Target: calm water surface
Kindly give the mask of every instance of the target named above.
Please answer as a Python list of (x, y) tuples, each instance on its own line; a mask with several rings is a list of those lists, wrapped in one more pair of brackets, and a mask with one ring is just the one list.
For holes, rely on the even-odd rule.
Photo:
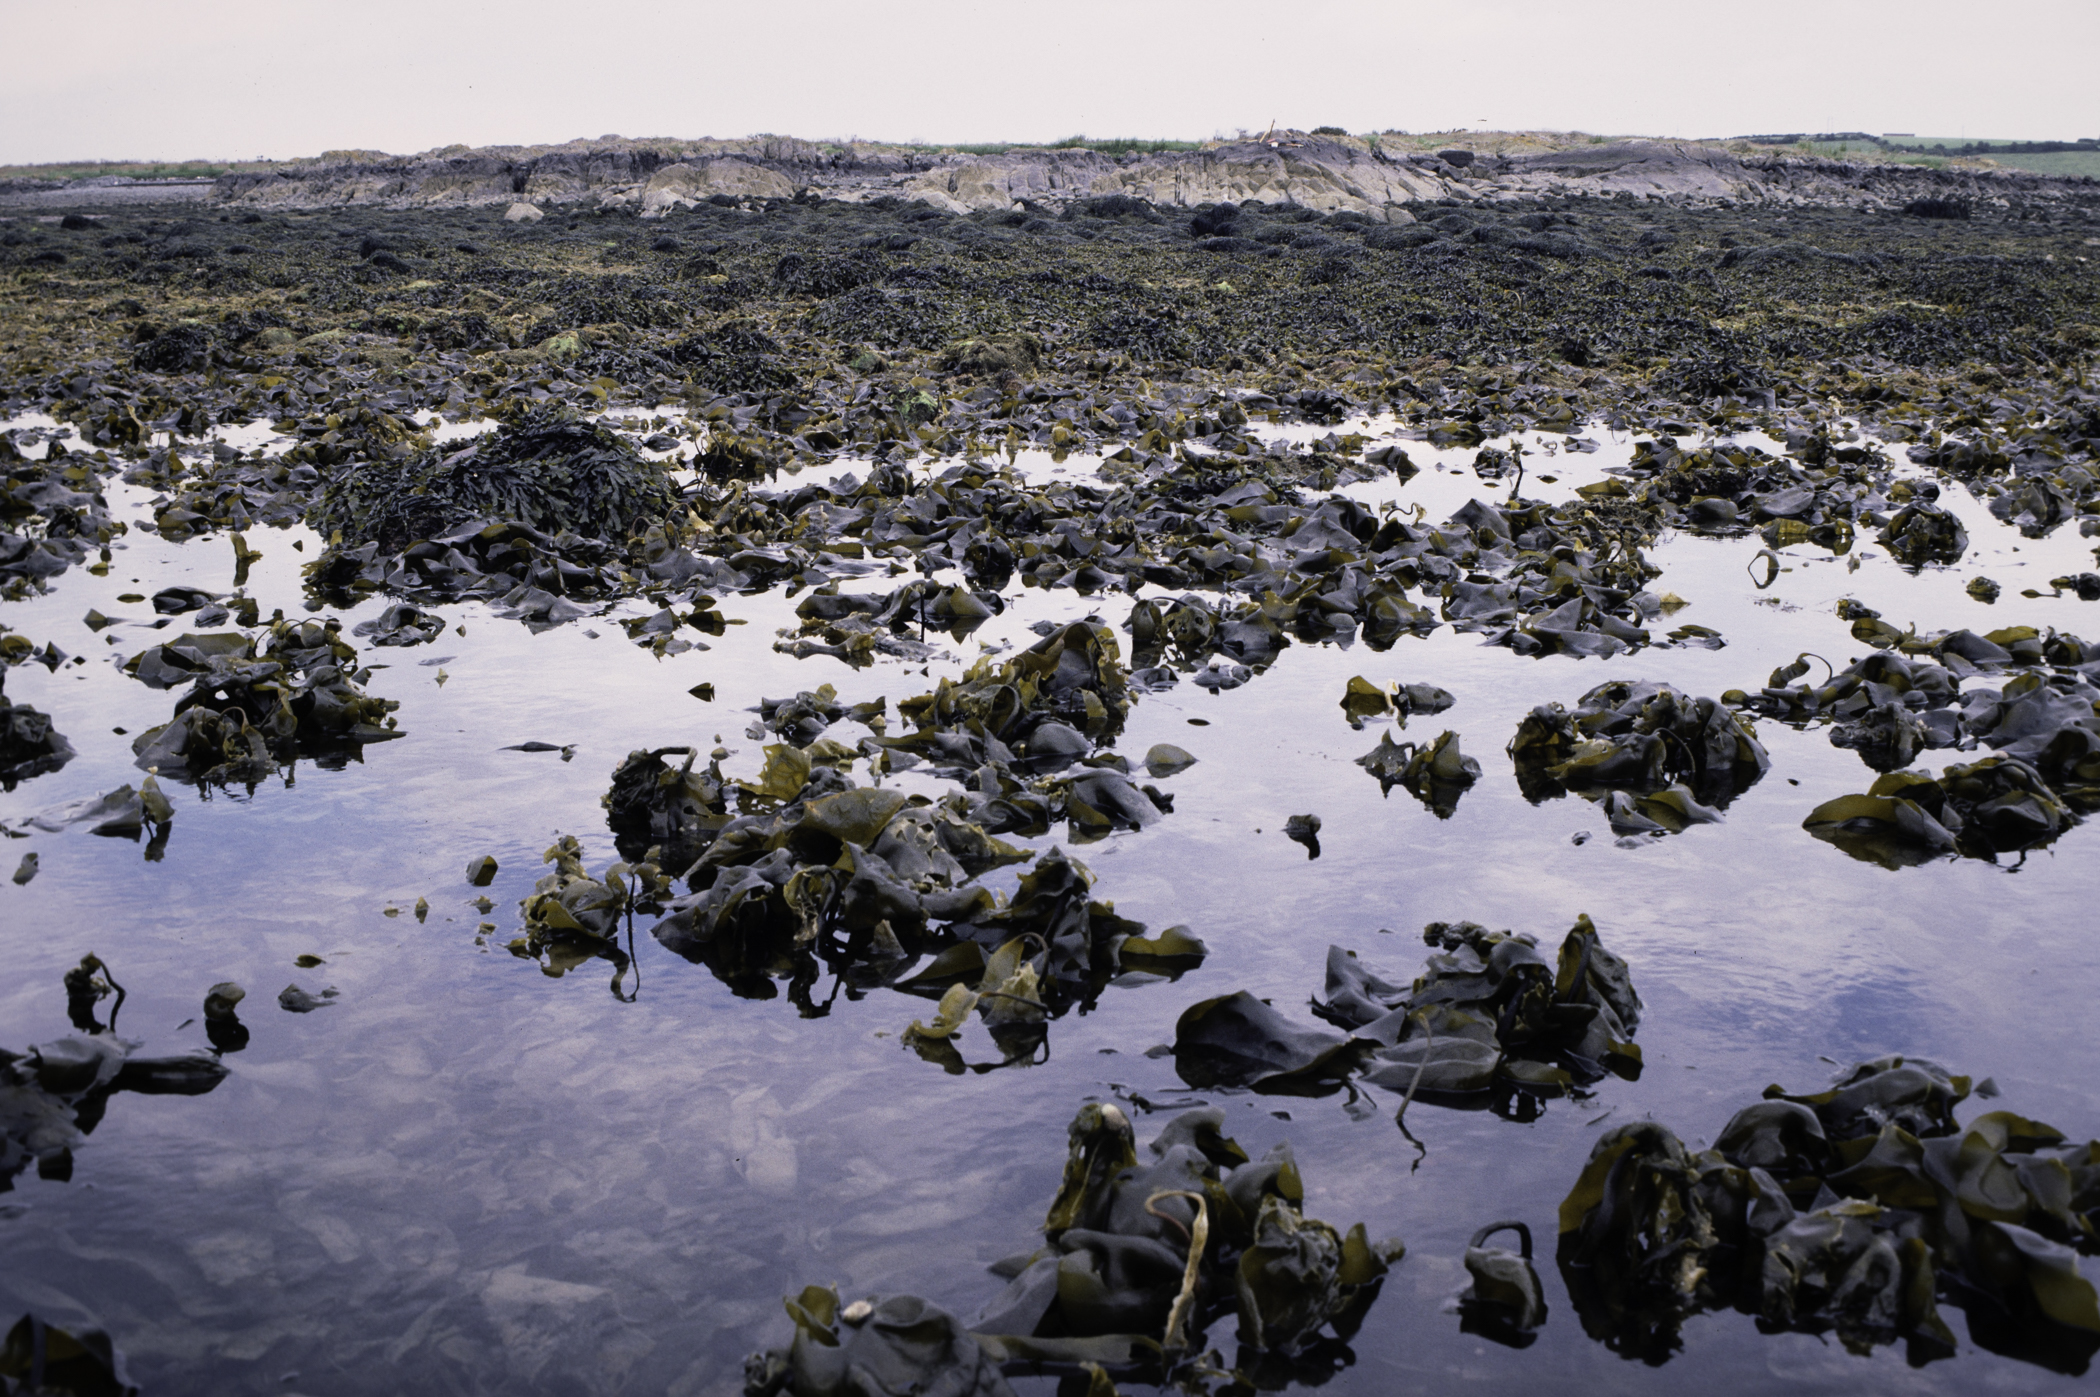
[[(1294, 644), (1252, 684), (1216, 695), (1188, 684), (1139, 698), (1118, 749), (1134, 758), (1163, 740), (1196, 754), (1165, 820), (1075, 851), (1125, 917), (1193, 927), (1213, 953), (1181, 981), (1111, 986), (1093, 1011), (1054, 1023), (1044, 1064), (950, 1077), (896, 1041), (929, 1003), (884, 990), (803, 1019), (786, 999), (750, 1000), (639, 934), (634, 1002), (610, 994), (602, 961), (555, 979), (502, 950), (555, 835), (576, 834), (594, 870), (616, 858), (599, 799), (630, 749), (721, 740), (744, 776), (760, 764), (746, 707), (831, 682), (844, 702), (911, 697), (1042, 619), (1127, 618), (1130, 599), (1009, 589), (1009, 611), (930, 666), (789, 659), (770, 648), (795, 603), (777, 594), (722, 599), (735, 625), (710, 648), (657, 661), (617, 627), (644, 602), (537, 635), (474, 604), (440, 607), (450, 629), (433, 645), (363, 652), (406, 733), (341, 772), (301, 768), (241, 799), (167, 785), (178, 809), (163, 861), (80, 829), (0, 842), (10, 863), (33, 848), (42, 871), (27, 887), (0, 884), (0, 1043), (18, 1049), (68, 1033), (61, 974), (92, 950), (129, 989), (118, 1029), (156, 1052), (199, 1045), (204, 990), (236, 979), (253, 1041), (208, 1096), (116, 1096), (64, 1184), (25, 1175), (0, 1204), (0, 1312), (108, 1327), (148, 1393), (735, 1392), (746, 1353), (786, 1338), (780, 1296), (813, 1281), (853, 1294), (919, 1292), (968, 1317), (1001, 1288), (985, 1264), (1031, 1245), (1063, 1165), (1065, 1124), (1083, 1100), (1122, 1099), (1146, 1137), (1185, 1101), (1219, 1102), (1250, 1152), (1289, 1139), (1308, 1181), (1307, 1213), (1408, 1243), (1331, 1392), (2053, 1392), (2085, 1384), (1977, 1350), (1913, 1371), (1896, 1345), (1863, 1359), (1807, 1334), (1766, 1335), (1734, 1312), (1691, 1319), (1678, 1357), (1654, 1369), (1586, 1339), (1551, 1264), (1542, 1266), (1552, 1315), (1533, 1348), (1514, 1352), (1461, 1333), (1454, 1306), (1467, 1236), (1491, 1219), (1522, 1218), (1544, 1239), (1601, 1126), (1653, 1116), (1699, 1147), (1770, 1082), (1810, 1091), (1854, 1059), (1902, 1051), (1999, 1083), (2004, 1106), (2086, 1138), (2100, 1132), (2093, 828), (2017, 862), (1946, 861), (1896, 872), (1855, 861), (1800, 829), (1807, 811), (1874, 778), (1823, 734), (1758, 724), (1774, 767), (1713, 826), (1626, 848), (1582, 799), (1525, 803), (1504, 749), (1525, 711), (1618, 677), (1664, 680), (1698, 696), (1751, 687), (1805, 648), (1841, 666), (1864, 651), (1832, 606), (1851, 595), (1920, 630), (2023, 624), (2100, 632), (2100, 606), (2017, 593), (2093, 563), (2075, 528), (2032, 542), (1950, 488), (1972, 540), (1962, 565), (1908, 576), (1866, 539), (1857, 566), (1804, 545), (1768, 591), (1745, 568), (1760, 542), (1669, 537), (1650, 554), (1695, 621), (1727, 636), (1724, 650), (1653, 649), (1604, 661), (1526, 659), (1445, 628), (1387, 651)], [(1420, 970), (1425, 921), (1468, 919), (1556, 940), (1585, 911), (1634, 972), (1647, 1072), (1520, 1120), (1416, 1104), (1401, 1135), (1388, 1092), (1303, 1100), (1187, 1090), (1159, 1046), (1189, 1003), (1244, 988), (1293, 1009), (1318, 992), (1330, 942), (1403, 981)], [(222, 535), (177, 545), (133, 531), (104, 579), (77, 568), (0, 621), (90, 662), (10, 672), (7, 694), (51, 714), (81, 755), (0, 798), (4, 821), (137, 780), (128, 736), (167, 720), (175, 697), (124, 677), (115, 663), (162, 638), (149, 605), (115, 599), (177, 583), (230, 590), (234, 550)], [(1454, 728), (1485, 773), (1446, 821), (1352, 765), (1380, 733), (1351, 730), (1337, 703), (1349, 676), (1441, 684), (1459, 701), (1406, 736)], [(1423, 473), (1347, 492), (1444, 517), (1467, 500), (1508, 494), (1463, 468), (1473, 454), (1408, 446)], [(257, 530), (249, 594), (298, 618), (309, 532)], [(1631, 449), (1601, 432), (1595, 455), (1532, 456), (1526, 497), (1559, 499)], [(484, 852), (500, 860), (486, 938), (462, 870)], [(339, 990), (332, 1008), (295, 1016), (273, 1002), (286, 984)], [(1288, 814), (1319, 814), (1321, 858), (1282, 837)], [(1084, 463), (1023, 457), (1031, 479), (1083, 476)], [(145, 518), (143, 491), (110, 486), (118, 517)], [(1995, 607), (1962, 592), (1979, 572), (2006, 587)], [(574, 758), (499, 750), (527, 740), (574, 745)], [(975, 1024), (960, 1041), (972, 1062), (998, 1058)], [(81, 620), (92, 607), (124, 622), (97, 634)], [(343, 614), (346, 629), (383, 609), (379, 598)]]

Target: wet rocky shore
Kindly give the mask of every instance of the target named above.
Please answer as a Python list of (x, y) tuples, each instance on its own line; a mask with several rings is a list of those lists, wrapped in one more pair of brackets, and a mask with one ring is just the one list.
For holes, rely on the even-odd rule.
[[(17, 189), (0, 215), (0, 767), (16, 904), (45, 918), (0, 1049), (1, 1223), (60, 1285), (19, 1286), (0, 1380), (123, 1391), (121, 1346), (158, 1390), (286, 1390), (357, 1353), (360, 1391), (409, 1360), (469, 1388), (1027, 1391), (1377, 1389), (1471, 1371), (1658, 1384), (1784, 1352), (1737, 1389), (2078, 1379), (2100, 1342), (2088, 1259), (2100, 1240), (2099, 1108), (2071, 1005), (2100, 979), (2078, 929), (2100, 779), (2100, 574), (2100, 187), (2067, 181), (1752, 161), (1660, 146), (1420, 159), (1294, 136), (1192, 154), (911, 158), (790, 143), (343, 160), (217, 183), (207, 201), (118, 204)], [(208, 1236), (150, 1198), (157, 1142), (213, 1220)], [(463, 1126), (439, 1140), (401, 1126), (393, 1092)], [(227, 1295), (275, 1277), (267, 1323), (229, 1318)], [(270, 1138), (237, 1188), (218, 1134)]]

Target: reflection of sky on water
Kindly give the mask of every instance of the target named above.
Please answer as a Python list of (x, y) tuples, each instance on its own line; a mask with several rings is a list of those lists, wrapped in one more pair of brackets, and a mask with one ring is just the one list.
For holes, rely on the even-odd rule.
[[(1805, 811), (1873, 775), (1821, 733), (1758, 725), (1774, 766), (1715, 826), (1624, 849), (1585, 800), (1524, 801), (1502, 750), (1524, 712), (1618, 676), (1666, 680), (1696, 695), (1752, 685), (1804, 648), (1842, 664), (1863, 651), (1831, 608), (1849, 594), (1923, 629), (2025, 623), (2100, 631), (2100, 609), (2017, 590), (2092, 563), (2074, 528), (2029, 541), (1950, 487), (1973, 541), (1962, 565), (1907, 576), (1864, 537), (1850, 561), (1800, 546), (1767, 591), (1744, 569), (1758, 541), (1668, 537), (1651, 553), (1693, 620), (1727, 636), (1723, 651), (1656, 649), (1603, 662), (1521, 658), (1445, 628), (1387, 651), (1294, 644), (1254, 683), (1220, 695), (1184, 683), (1139, 699), (1118, 751), (1174, 741), (1200, 762), (1165, 782), (1177, 809), (1153, 828), (1078, 849), (1121, 915), (1197, 929), (1214, 954), (1183, 981), (1107, 991), (1092, 1012), (1055, 1023), (1045, 1066), (951, 1079), (897, 1047), (895, 1035), (928, 1005), (884, 991), (803, 1021), (785, 1001), (750, 1002), (639, 936), (640, 1000), (617, 1003), (596, 964), (554, 981), (501, 949), (555, 833), (576, 833), (594, 870), (614, 857), (598, 797), (629, 749), (721, 739), (739, 776), (758, 770), (746, 706), (829, 681), (846, 703), (919, 694), (993, 647), (1032, 643), (1031, 621), (1099, 614), (1120, 627), (1130, 599), (1009, 588), (1007, 612), (927, 665), (793, 662), (770, 649), (795, 602), (777, 594), (720, 600), (744, 625), (663, 662), (628, 643), (616, 619), (653, 609), (640, 601), (536, 637), (474, 604), (439, 607), (450, 628), (435, 645), (365, 653), (408, 735), (339, 773), (308, 770), (239, 799), (182, 789), (165, 863), (77, 830), (5, 845), (42, 856), (35, 882), (0, 888), (11, 939), (0, 1042), (16, 1048), (66, 1031), (60, 973), (94, 949), (131, 990), (122, 1027), (158, 1052), (197, 1042), (200, 996), (218, 979), (244, 983), (253, 1042), (209, 1097), (125, 1098), (82, 1150), (72, 1184), (25, 1179), (5, 1203), (0, 1311), (95, 1317), (116, 1332), (152, 1392), (390, 1392), (414, 1384), (488, 1390), (732, 1392), (746, 1351), (784, 1338), (779, 1296), (808, 1281), (924, 1293), (968, 1315), (998, 1290), (981, 1265), (1029, 1245), (1062, 1166), (1065, 1122), (1085, 1096), (1185, 1100), (1170, 1060), (1144, 1057), (1195, 1000), (1245, 987), (1295, 1011), (1316, 991), (1330, 941), (1403, 980), (1420, 969), (1424, 921), (1465, 918), (1557, 938), (1586, 910), (1644, 995), (1646, 1074), (1518, 1124), (1481, 1112), (1411, 1108), (1422, 1161), (1389, 1124), (1397, 1102), (1218, 1097), (1250, 1151), (1293, 1141), (1316, 1215), (1410, 1244), (1332, 1392), (1475, 1385), (1487, 1390), (1964, 1392), (1981, 1384), (2051, 1392), (2071, 1382), (1976, 1353), (1914, 1373), (1892, 1349), (1859, 1360), (1808, 1336), (1762, 1336), (1740, 1315), (1695, 1320), (1681, 1357), (1659, 1371), (1623, 1363), (1584, 1338), (1551, 1274), (1552, 1321), (1523, 1355), (1476, 1343), (1445, 1312), (1466, 1237), (1490, 1219), (1524, 1216), (1544, 1236), (1599, 1127), (1652, 1115), (1699, 1144), (1770, 1082), (1811, 1090), (1857, 1055), (1916, 1051), (2003, 1086), (2002, 1105), (2086, 1136), (2100, 1130), (2100, 1050), (2083, 1031), (2100, 979), (2089, 923), (2091, 829), (2076, 830), (2019, 869), (1954, 860), (1896, 873), (1853, 861), (1799, 829)], [(103, 579), (76, 568), (0, 620), (90, 663), (10, 671), (7, 695), (51, 713), (80, 758), (0, 798), (3, 819), (135, 781), (129, 737), (166, 719), (173, 699), (121, 676), (112, 662), (158, 639), (150, 606), (115, 599), (178, 582), (225, 591), (234, 559), (223, 535), (174, 544), (133, 532)], [(1352, 765), (1380, 734), (1349, 729), (1337, 702), (1349, 676), (1440, 683), (1459, 703), (1396, 737), (1456, 730), (1485, 773), (1446, 822)], [(1510, 488), (1472, 475), (1472, 452), (1405, 443), (1421, 474), (1348, 487), (1364, 503), (1422, 504), (1430, 521)], [(298, 618), (310, 533), (256, 529), (251, 595)], [(1560, 499), (1632, 449), (1597, 429), (1597, 453), (1549, 456), (1530, 433), (1526, 496)], [(461, 869), (484, 852), (500, 860), (487, 946)], [(286, 983), (342, 991), (336, 1007), (295, 1017), (272, 1003)], [(1287, 814), (1323, 817), (1318, 861), (1280, 833)], [(527, 740), (578, 744), (575, 760), (497, 750)], [(1961, 592), (1979, 571), (2007, 584), (1995, 608)], [(1026, 480), (1065, 478), (1045, 453), (1021, 453)], [(111, 486), (119, 517), (140, 518), (145, 492)], [(876, 572), (843, 588), (885, 591), (909, 578)], [(429, 896), (430, 922), (382, 914)], [(92, 606), (122, 621), (98, 634), (80, 620)]]

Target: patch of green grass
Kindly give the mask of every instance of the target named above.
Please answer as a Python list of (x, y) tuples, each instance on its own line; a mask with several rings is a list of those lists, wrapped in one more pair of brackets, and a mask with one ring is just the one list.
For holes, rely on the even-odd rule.
[(196, 161), (180, 162), (85, 162), (60, 164), (0, 166), (0, 178), (78, 179), (105, 176), (121, 176), (133, 178), (215, 178), (236, 168), (233, 164)]
[(1052, 144), (1051, 149), (1086, 149), (1107, 155), (1144, 154), (1177, 151), (1195, 151), (1204, 148), (1201, 142), (1165, 140), (1146, 140), (1130, 138), (1094, 139), (1081, 135), (1076, 135)]

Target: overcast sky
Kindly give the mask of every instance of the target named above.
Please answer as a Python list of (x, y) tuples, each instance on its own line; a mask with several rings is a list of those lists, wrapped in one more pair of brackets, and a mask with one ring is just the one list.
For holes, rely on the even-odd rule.
[(1198, 138), (1270, 125), (1387, 129), (1530, 128), (1684, 136), (1846, 130), (2033, 139), (2100, 135), (2100, 0), (1768, 0), (1723, 4), (1702, 0), (1204, 0), (1082, 0), (1024, 5), (911, 0), (659, 4), (625, 0), (585, 4), (274, 0), (0, 1), (0, 28), (11, 58), (0, 84), (0, 163), (86, 159), (284, 158), (350, 147), (413, 153), (449, 144), (541, 143), (596, 136), (736, 136), (754, 133), (946, 142), (1124, 136)]

